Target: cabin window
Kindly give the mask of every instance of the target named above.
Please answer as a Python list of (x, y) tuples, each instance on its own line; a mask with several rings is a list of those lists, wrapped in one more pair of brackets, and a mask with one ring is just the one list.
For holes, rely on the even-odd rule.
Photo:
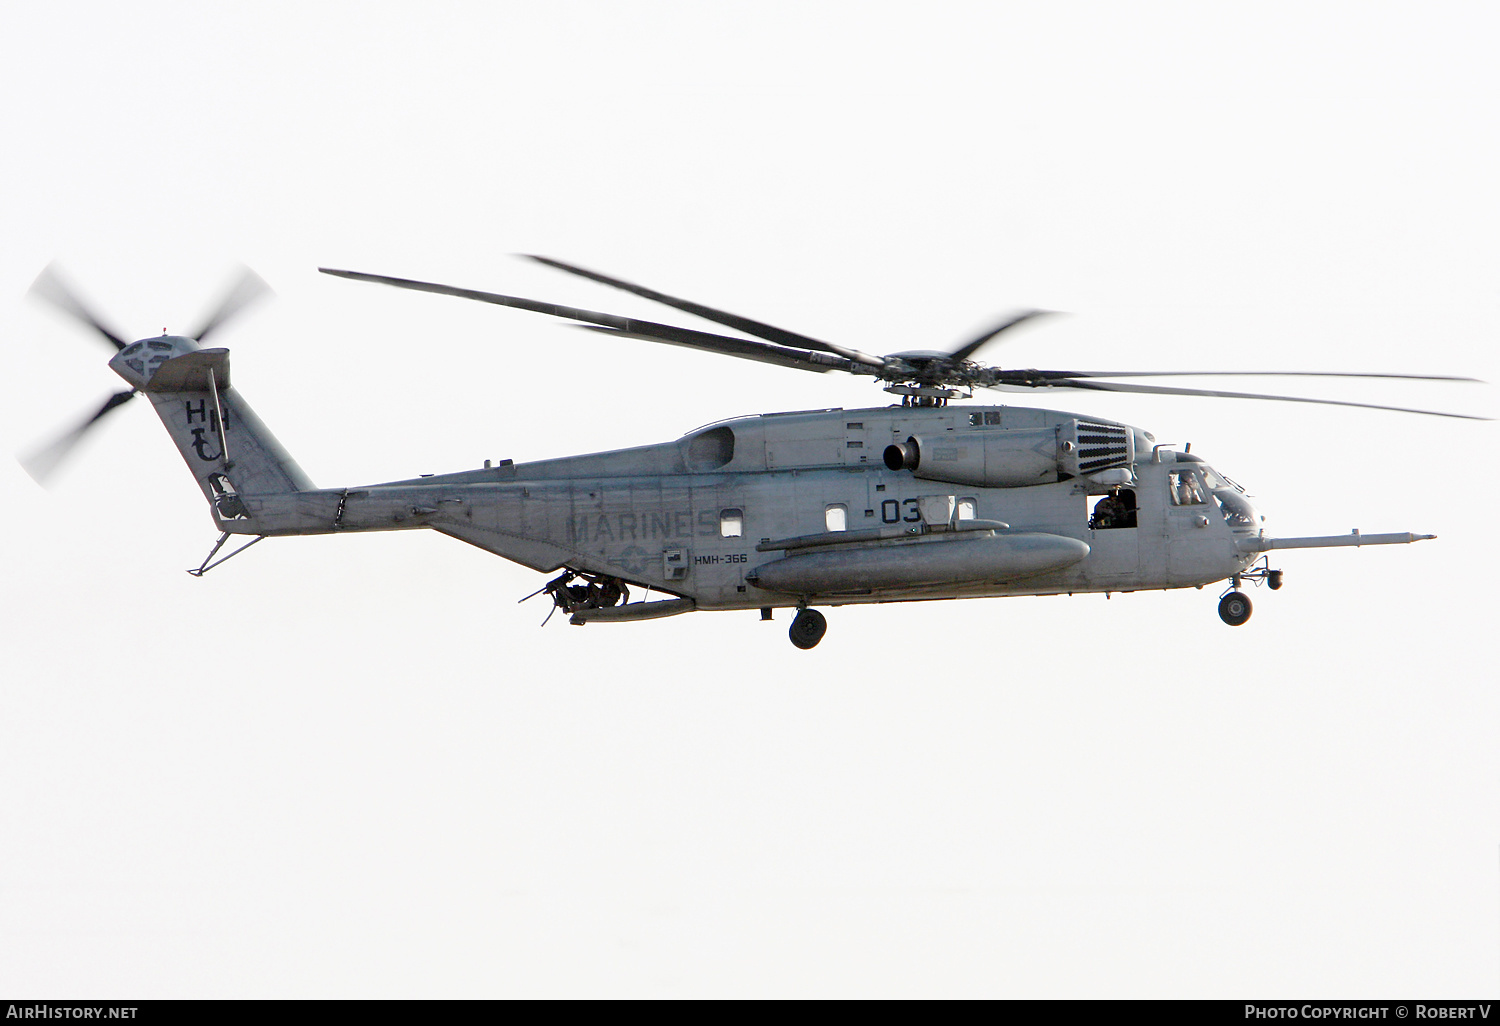
[(842, 532), (847, 530), (847, 507), (844, 503), (830, 504), (825, 507), (825, 524), (827, 532)]
[(975, 520), (977, 516), (977, 500), (971, 497), (962, 497), (957, 500), (957, 520)]
[(721, 509), (720, 522), (720, 531), (721, 537), (730, 538), (735, 538), (743, 536), (743, 511), (737, 508)]
[(1201, 505), (1207, 502), (1206, 494), (1195, 472), (1188, 470), (1175, 470), (1168, 473), (1169, 487), (1172, 505), (1177, 506)]

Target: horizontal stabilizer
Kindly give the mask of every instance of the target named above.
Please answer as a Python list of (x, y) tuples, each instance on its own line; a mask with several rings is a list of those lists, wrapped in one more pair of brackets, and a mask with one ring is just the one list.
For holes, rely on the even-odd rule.
[(215, 387), (221, 391), (227, 390), (230, 384), (229, 373), (229, 350), (222, 348), (196, 350), (173, 357), (165, 362), (152, 374), (143, 390), (150, 392), (210, 392), (209, 371), (213, 372)]

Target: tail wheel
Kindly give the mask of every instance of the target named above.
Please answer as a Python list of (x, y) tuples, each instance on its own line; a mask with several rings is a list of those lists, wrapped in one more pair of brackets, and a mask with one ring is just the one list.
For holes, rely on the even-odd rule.
[(826, 618), (815, 609), (805, 608), (797, 613), (792, 622), (789, 629), (790, 640), (797, 648), (805, 650), (813, 648), (822, 640), (827, 628)]
[(1218, 610), (1219, 615), (1224, 622), (1231, 626), (1240, 626), (1244, 624), (1250, 619), (1252, 611), (1252, 605), (1248, 596), (1242, 592), (1232, 591), (1222, 597), (1219, 603)]

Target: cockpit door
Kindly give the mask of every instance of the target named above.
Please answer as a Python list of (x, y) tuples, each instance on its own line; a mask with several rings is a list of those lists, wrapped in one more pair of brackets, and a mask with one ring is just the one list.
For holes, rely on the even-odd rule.
[(1173, 583), (1194, 582), (1212, 578), (1219, 551), (1223, 546), (1222, 517), (1197, 467), (1190, 464), (1177, 464), (1168, 466), (1165, 489), (1168, 580)]

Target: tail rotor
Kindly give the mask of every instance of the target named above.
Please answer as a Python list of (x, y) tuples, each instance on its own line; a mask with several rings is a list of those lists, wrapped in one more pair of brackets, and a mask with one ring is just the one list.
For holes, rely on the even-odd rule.
[[(19, 461), (28, 474), (40, 484), (44, 484), (70, 456), (84, 437), (110, 413), (136, 396), (139, 389), (133, 388), (113, 393), (94, 411), (73, 427)], [(30, 293), (88, 328), (120, 354), (133, 345), (106, 324), (66, 281), (54, 265), (48, 265), (33, 283)], [(199, 342), (231, 320), (247, 306), (270, 292), (269, 286), (250, 269), (244, 268), (194, 334), (188, 337)]]

